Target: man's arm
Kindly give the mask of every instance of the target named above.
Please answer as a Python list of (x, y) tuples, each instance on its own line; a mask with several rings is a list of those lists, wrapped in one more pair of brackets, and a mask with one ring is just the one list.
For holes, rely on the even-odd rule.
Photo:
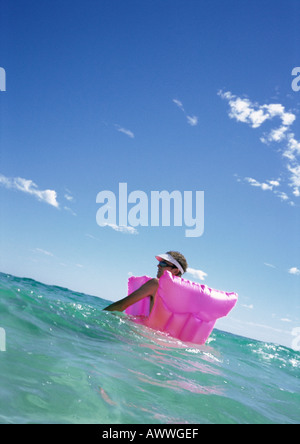
[(128, 296), (104, 308), (104, 310), (111, 311), (123, 311), (131, 305), (148, 296), (152, 296), (154, 298), (158, 288), (159, 281), (156, 277), (147, 282), (143, 285), (137, 290), (132, 293)]

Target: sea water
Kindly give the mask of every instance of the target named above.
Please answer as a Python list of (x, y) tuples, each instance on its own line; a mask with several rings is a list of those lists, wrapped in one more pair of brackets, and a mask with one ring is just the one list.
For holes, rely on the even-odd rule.
[(109, 301), (54, 286), (48, 286), (30, 279), (24, 279), (0, 273), (0, 324), (2, 345), (0, 349), (0, 423), (57, 423), (142, 424), (272, 423), (295, 424), (300, 422), (300, 353), (283, 346), (258, 341), (215, 330), (204, 346), (183, 343), (166, 335), (134, 323), (127, 315), (102, 311)]

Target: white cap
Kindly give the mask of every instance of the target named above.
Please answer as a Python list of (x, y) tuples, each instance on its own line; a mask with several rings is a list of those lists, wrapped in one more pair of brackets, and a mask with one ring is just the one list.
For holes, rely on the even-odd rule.
[(184, 274), (184, 271), (182, 267), (177, 260), (173, 258), (174, 257), (167, 253), (163, 254), (161, 254), (157, 256), (155, 256), (158, 261), (165, 260), (171, 263), (177, 267), (180, 270), (181, 274)]

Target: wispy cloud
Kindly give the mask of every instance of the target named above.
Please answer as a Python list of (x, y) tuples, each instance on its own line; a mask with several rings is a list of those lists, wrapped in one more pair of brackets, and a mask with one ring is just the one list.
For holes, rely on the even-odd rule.
[(190, 125), (193, 126), (197, 126), (198, 122), (198, 117), (196, 116), (187, 116), (187, 120)]
[(177, 99), (173, 99), (173, 101), (185, 114), (185, 112), (182, 102)]
[(241, 306), (247, 309), (252, 310), (254, 309), (254, 305), (252, 304), (249, 305), (243, 304)]
[[(286, 271), (290, 274), (299, 276), (300, 274), (300, 269), (297, 267), (292, 267)], [(276, 269), (276, 267), (272, 264), (268, 263), (264, 263), (264, 265), (271, 268)], [(280, 270), (283, 271), (285, 270)]]
[(277, 189), (281, 184), (281, 180), (279, 179), (267, 180), (263, 182), (259, 182), (259, 181), (251, 177), (240, 178), (237, 174), (235, 174), (236, 180), (239, 182), (243, 182), (248, 184), (253, 187), (257, 187), (263, 191), (270, 191), (272, 192), (279, 198), (283, 201), (288, 201), (291, 206), (295, 205), (294, 204), (286, 193)]
[(93, 240), (99, 241), (101, 240), (92, 235), (88, 233), (86, 233), (85, 236), (86, 237)]
[(134, 227), (126, 226), (121, 226), (114, 224), (110, 224), (108, 223), (103, 226), (107, 226), (118, 232), (120, 232), (130, 234), (138, 234), (138, 232)]
[(265, 182), (259, 182), (255, 179), (254, 178), (246, 177), (244, 180), (254, 187), (258, 187), (264, 191), (268, 190), (273, 191), (274, 187), (278, 187), (280, 184), (281, 183), (277, 180), (268, 180)]
[(275, 269), (276, 267), (272, 264), (268, 263), (264, 263), (264, 265), (270, 268), (271, 268)]
[(68, 211), (72, 216), (77, 216), (77, 213), (73, 211), (70, 207), (64, 206), (64, 210)]
[(57, 201), (57, 194), (55, 190), (49, 190), (51, 189), (43, 190), (39, 190), (38, 186), (31, 180), (26, 179), (18, 177), (14, 178), (10, 178), (0, 174), (0, 185), (1, 185), (9, 189), (14, 189), (25, 193), (33, 196), (39, 200), (57, 208), (59, 207), (59, 203)]
[(36, 248), (35, 251), (39, 253), (44, 254), (44, 255), (54, 257), (54, 254), (46, 250), (40, 248)]
[[(295, 123), (296, 117), (294, 113), (287, 111), (283, 105), (278, 103), (272, 104), (260, 104), (251, 102), (248, 98), (241, 98), (234, 95), (230, 92), (219, 91), (219, 96), (223, 99), (227, 100), (229, 104), (229, 117), (239, 122), (247, 123), (252, 128), (259, 128), (264, 122), (279, 118), (280, 124), (260, 137), (261, 142), (268, 145), (274, 142), (276, 143), (283, 142), (284, 146), (282, 153), (282, 157), (288, 162), (285, 166), (289, 174), (288, 181), (288, 185), (293, 189), (292, 194), (296, 197), (300, 197), (300, 166), (299, 162), (300, 150), (300, 142), (296, 139), (294, 134), (291, 130), (291, 126)], [(282, 184), (277, 180), (260, 182), (257, 180), (249, 177), (244, 179), (252, 186), (260, 187), (264, 191), (268, 190), (273, 192), (283, 201), (288, 201), (289, 205), (294, 205), (287, 193), (280, 191), (275, 188)]]
[(294, 204), (286, 193), (277, 189), (280, 185), (280, 179), (276, 180), (267, 180), (264, 182), (260, 182), (253, 178), (249, 177), (245, 177), (244, 179), (239, 179), (240, 182), (243, 181), (247, 183), (251, 186), (259, 188), (263, 191), (271, 191), (279, 198), (283, 201), (289, 201), (289, 204), (293, 206)]
[(188, 124), (192, 126), (197, 126), (198, 124), (198, 117), (196, 116), (189, 116), (186, 112), (181, 101), (177, 99), (173, 99), (173, 103), (175, 103), (178, 108), (185, 114)]
[(74, 200), (74, 198), (70, 190), (68, 189), (66, 189), (66, 193), (64, 195), (65, 199), (69, 201), (69, 202), (73, 202)]
[[(72, 193), (69, 189), (66, 188), (65, 191), (64, 197), (68, 202), (70, 204), (74, 203), (75, 199)], [(73, 209), (68, 206), (64, 206), (63, 208), (72, 215), (75, 216), (77, 216), (77, 214)]]
[(187, 269), (187, 273), (191, 275), (196, 279), (204, 281), (207, 276), (207, 272), (206, 274), (204, 271), (188, 267), (190, 268)]
[(135, 137), (134, 133), (130, 130), (120, 126), (121, 125), (115, 124), (115, 126), (117, 130), (118, 131), (126, 135), (131, 138), (134, 138)]
[[(258, 323), (250, 321), (243, 321), (233, 318), (231, 318), (232, 320), (234, 319), (235, 322), (243, 324), (243, 326), (247, 325), (248, 326), (252, 326), (256, 328), (260, 328), (273, 331), (274, 332), (283, 333), (287, 333), (287, 332), (269, 325), (263, 324)], [(288, 333), (290, 333), (289, 331)]]

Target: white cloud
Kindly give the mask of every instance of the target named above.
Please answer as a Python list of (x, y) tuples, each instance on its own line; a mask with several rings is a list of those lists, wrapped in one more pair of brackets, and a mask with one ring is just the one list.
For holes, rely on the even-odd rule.
[(295, 187), (295, 190), (297, 190), (297, 193), (299, 193), (300, 181), (300, 165), (297, 165), (293, 167), (289, 165), (288, 168), (288, 169), (290, 172), (291, 173), (290, 182), (293, 187)]
[(294, 133), (289, 133), (287, 136), (287, 147), (285, 151), (283, 152), (283, 156), (287, 158), (291, 161), (292, 161), (296, 160), (296, 156), (299, 156), (300, 154), (300, 142), (295, 139)]
[(118, 131), (126, 135), (131, 138), (134, 138), (135, 137), (134, 133), (130, 130), (123, 127), (120, 127), (120, 126), (116, 124), (115, 127), (116, 125), (117, 131)]
[[(218, 95), (227, 100), (230, 106), (229, 117), (241, 122), (246, 123), (253, 128), (259, 128), (265, 121), (279, 118), (281, 124), (277, 127), (272, 129), (260, 139), (263, 143), (268, 144), (274, 142), (285, 142), (285, 146), (282, 152), (282, 157), (290, 162), (286, 166), (289, 173), (288, 186), (294, 189), (292, 193), (295, 197), (300, 197), (300, 165), (296, 157), (300, 155), (300, 142), (295, 137), (294, 133), (290, 131), (290, 127), (296, 121), (296, 115), (291, 112), (286, 111), (284, 106), (278, 103), (261, 105), (252, 102), (246, 98), (241, 98), (234, 95), (230, 92), (219, 91)], [(246, 178), (250, 185), (260, 187), (263, 191), (268, 190), (272, 191), (283, 201), (288, 201), (289, 205), (294, 205), (287, 193), (276, 190), (274, 190), (274, 181), (259, 182), (254, 179)]]
[(64, 196), (65, 198), (65, 199), (71, 202), (74, 200), (74, 199), (70, 192), (68, 190), (67, 194), (66, 192)]
[(190, 125), (193, 126), (197, 126), (198, 122), (198, 117), (196, 116), (187, 116), (187, 120)]
[(252, 304), (248, 305), (242, 304), (242, 308), (243, 307), (247, 309), (252, 310), (254, 309), (254, 305)]
[(187, 270), (187, 273), (193, 276), (196, 279), (204, 281), (205, 279), (207, 275), (204, 271), (195, 269), (189, 267)]
[[(281, 199), (281, 201), (289, 201), (289, 196), (284, 192), (275, 190), (274, 193), (275, 195)], [(292, 202), (289, 203), (293, 204)]]
[(230, 110), (229, 114), (230, 118), (236, 119), (236, 120), (241, 122), (250, 124), (254, 128), (258, 127), (266, 120), (270, 118), (270, 116), (263, 108), (251, 103), (249, 99), (242, 99), (233, 95), (231, 92), (225, 92), (225, 94), (221, 90), (218, 94), (224, 99), (228, 100), (230, 106)]
[(268, 181), (270, 185), (272, 185), (274, 187), (281, 185), (280, 184), (279, 180), (272, 180)]
[(284, 132), (292, 125), (296, 118), (294, 114), (285, 111), (285, 107), (280, 104), (260, 105), (252, 102), (246, 98), (243, 99), (236, 96), (229, 92), (223, 93), (221, 90), (218, 94), (224, 99), (228, 100), (230, 107), (229, 116), (241, 122), (248, 123), (253, 128), (259, 128), (266, 120), (270, 120), (278, 116), (282, 121), (282, 125), (279, 130)]
[[(297, 268), (297, 267), (293, 267), (287, 270), (289, 274), (296, 275), (300, 275), (300, 269)], [(277, 268), (273, 265), (269, 263), (264, 263), (264, 265), (274, 269)]]
[(289, 269), (288, 272), (289, 273), (293, 275), (300, 275), (300, 269), (297, 268), (297, 267), (293, 267)]
[(278, 142), (282, 141), (285, 137), (286, 136), (285, 134), (288, 129), (288, 127), (283, 125), (282, 126), (276, 129), (271, 130), (271, 131), (267, 137), (262, 137), (260, 140), (264, 143), (273, 142)]
[(272, 190), (273, 188), (273, 186), (271, 184), (263, 183), (258, 182), (256, 179), (250, 177), (246, 177), (244, 180), (250, 184), (252, 186), (261, 188), (264, 191), (268, 190)]
[(177, 99), (173, 99), (173, 103), (175, 103), (178, 108), (184, 113), (187, 119), (187, 123), (191, 126), (197, 126), (198, 124), (198, 117), (196, 116), (191, 116), (187, 115), (186, 111), (185, 110), (181, 101)]
[(31, 180), (26, 179), (18, 177), (16, 178), (10, 178), (3, 176), (5, 175), (0, 174), (0, 184), (4, 186), (9, 189), (15, 189), (22, 192), (32, 195), (39, 200), (49, 204), (57, 208), (59, 207), (59, 203), (57, 201), (57, 195), (56, 191), (48, 189), (46, 190), (39, 190), (37, 185)]
[[(268, 180), (265, 182), (260, 182), (255, 179), (250, 177), (246, 177), (245, 179), (244, 177), (244, 181), (248, 183), (252, 186), (255, 187), (259, 187), (261, 190), (266, 191), (273, 191), (274, 189), (275, 188), (279, 186), (280, 184), (279, 180)], [(273, 192), (277, 193), (277, 190)]]
[[(280, 186), (280, 181), (278, 180), (268, 180), (264, 182), (260, 182), (255, 179), (250, 177), (247, 177), (242, 180), (247, 183), (251, 185), (251, 186), (259, 188), (264, 191), (271, 191), (279, 198), (283, 201), (289, 201), (289, 203), (293, 206), (294, 204), (286, 193), (277, 189), (276, 188)], [(237, 175), (237, 181), (241, 182), (242, 181)]]
[(108, 224), (108, 223), (103, 226), (107, 226), (111, 228), (116, 231), (124, 233), (133, 234), (138, 234), (138, 232), (134, 227), (126, 226), (121, 226), (114, 224)]
[(299, 197), (300, 196), (300, 192), (299, 188), (294, 188), (293, 194), (297, 197)]

